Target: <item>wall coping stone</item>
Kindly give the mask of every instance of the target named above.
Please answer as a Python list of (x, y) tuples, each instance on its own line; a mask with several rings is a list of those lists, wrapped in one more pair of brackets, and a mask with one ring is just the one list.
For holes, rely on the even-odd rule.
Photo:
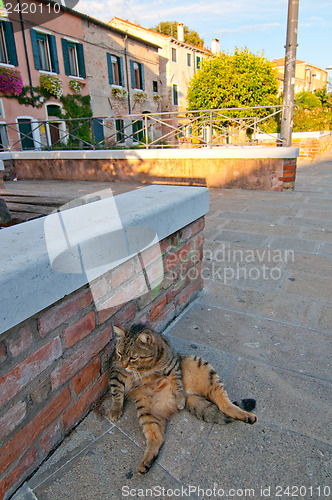
[(169, 149), (125, 150), (69, 151), (23, 151), (7, 153), (0, 153), (0, 159), (6, 160), (10, 159), (15, 160), (30, 160), (71, 159), (130, 159), (128, 160), (161, 159), (214, 159), (218, 158), (223, 159), (249, 158), (258, 159), (272, 158), (291, 159), (296, 159), (299, 155), (299, 147), (276, 147), (254, 146), (223, 146), (210, 148), (205, 147), (194, 149), (189, 148), (177, 149), (173, 148)]
[[(74, 274), (58, 272), (52, 268), (46, 243), (45, 228), (53, 214), (0, 230), (1, 259), (0, 264), (0, 304), (1, 318), (0, 335), (4, 332), (90, 282), (85, 273)], [(125, 229), (131, 226), (144, 226), (154, 230), (159, 241), (163, 239), (208, 213), (209, 209), (209, 190), (204, 187), (153, 185), (113, 197), (121, 220), (121, 226)], [(75, 216), (77, 221), (81, 221), (77, 230), (78, 237), (84, 240), (88, 240), (99, 234), (112, 231), (114, 224), (114, 214), (107, 213), (110, 197), (95, 202), (69, 209), (69, 215)], [(119, 260), (107, 269), (111, 269), (120, 264)], [(58, 213), (53, 215), (59, 219)], [(131, 257), (126, 257), (122, 262)], [(100, 276), (105, 271), (100, 271)]]

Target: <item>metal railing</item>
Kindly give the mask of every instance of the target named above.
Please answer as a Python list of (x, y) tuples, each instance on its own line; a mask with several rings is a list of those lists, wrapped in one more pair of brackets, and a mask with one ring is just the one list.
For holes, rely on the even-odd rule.
[(280, 141), (276, 134), (268, 133), (264, 130), (264, 125), (279, 118), (282, 112), (282, 105), (277, 106), (263, 106), (177, 112), (149, 113), (125, 115), (110, 117), (99, 117), (64, 119), (56, 117), (49, 120), (25, 120), (1, 125), (1, 142), (3, 151), (37, 150), (76, 150), (121, 149), (142, 148), (146, 149), (161, 148), (206, 148), (220, 147), (231, 144), (240, 146), (259, 145), (259, 134), (263, 129), (265, 136), (272, 145), (280, 145)]

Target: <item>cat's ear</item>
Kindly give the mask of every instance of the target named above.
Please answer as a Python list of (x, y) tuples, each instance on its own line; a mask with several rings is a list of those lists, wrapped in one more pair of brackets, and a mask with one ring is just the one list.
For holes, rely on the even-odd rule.
[(114, 325), (113, 328), (113, 330), (116, 336), (119, 337), (123, 337), (125, 336), (125, 332), (120, 328)]
[(144, 332), (138, 336), (138, 339), (144, 344), (152, 344), (154, 342), (154, 338), (150, 333), (146, 332)]

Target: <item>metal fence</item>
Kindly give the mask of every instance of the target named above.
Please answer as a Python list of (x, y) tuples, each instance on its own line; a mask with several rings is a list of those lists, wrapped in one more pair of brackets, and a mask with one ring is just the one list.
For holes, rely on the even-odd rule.
[(121, 149), (142, 148), (146, 149), (163, 148), (206, 148), (220, 147), (231, 144), (242, 146), (255, 145), (259, 144), (259, 133), (263, 131), (270, 144), (280, 145), (280, 139), (275, 135), (267, 131), (276, 128), (282, 112), (282, 106), (263, 106), (177, 112), (149, 113), (125, 115), (110, 117), (75, 118), (67, 120), (57, 117), (53, 119), (39, 121), (27, 118), (18, 119), (15, 123), (1, 124), (1, 151), (40, 150), (76, 150)]

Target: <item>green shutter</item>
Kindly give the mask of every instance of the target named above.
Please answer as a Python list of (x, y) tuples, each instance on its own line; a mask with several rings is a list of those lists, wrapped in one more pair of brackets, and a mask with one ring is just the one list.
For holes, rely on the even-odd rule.
[(8, 54), (8, 62), (13, 65), (17, 66), (18, 64), (17, 54), (14, 35), (13, 30), (13, 26), (11, 22), (6, 21), (3, 25), (5, 33), (7, 50)]
[(133, 89), (135, 89), (135, 82), (134, 67), (134, 63), (131, 59), (130, 61), (130, 65), (131, 79), (131, 84)]
[(77, 52), (78, 64), (79, 72), (79, 76), (83, 78), (86, 78), (86, 74), (84, 56), (83, 45), (78, 43), (77, 45), (76, 43)]
[(200, 64), (201, 58), (198, 56), (197, 55), (196, 62), (196, 66), (198, 70), (200, 68)]
[(124, 86), (124, 77), (123, 62), (122, 57), (118, 57), (119, 68), (120, 80), (120, 85), (123, 86)]
[(39, 54), (37, 40), (37, 35), (34, 29), (30, 29), (30, 31), (32, 46), (34, 59), (35, 67), (36, 70), (40, 70), (41, 68), (41, 66)]
[(70, 68), (68, 52), (68, 47), (67, 40), (62, 38), (61, 40), (62, 46), (63, 56), (65, 72), (66, 75), (70, 75)]
[(54, 35), (49, 35), (49, 39), (50, 51), (51, 57), (52, 71), (56, 73), (59, 73), (59, 66), (57, 53), (56, 40)]
[(112, 86), (114, 82), (113, 82), (112, 65), (111, 58), (111, 54), (107, 53), (107, 60), (108, 68), (109, 82)]
[(140, 71), (141, 83), (141, 88), (144, 92), (145, 89), (144, 74), (144, 67), (142, 63), (139, 66)]

